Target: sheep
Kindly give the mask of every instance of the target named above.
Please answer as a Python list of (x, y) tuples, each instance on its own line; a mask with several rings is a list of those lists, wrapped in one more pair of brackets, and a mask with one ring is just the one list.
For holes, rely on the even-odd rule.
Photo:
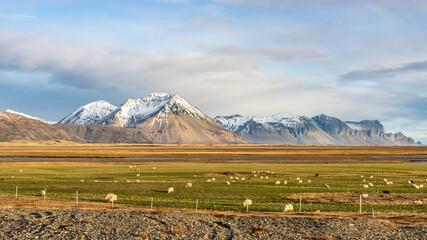
[(80, 180), (80, 182), (84, 182), (86, 180)]
[(364, 188), (368, 188), (370, 186), (365, 184), (361, 186)]
[(414, 200), (414, 204), (418, 205), (422, 205), (424, 203), (420, 200)]
[(364, 178), (364, 175), (359, 176), (362, 178)]
[(217, 179), (215, 178), (210, 179), (213, 181), (214, 181)]
[(293, 205), (291, 204), (286, 204), (284, 207), (284, 212), (293, 211)]
[(299, 180), (298, 183), (301, 184), (304, 182), (301, 180)]
[(98, 180), (94, 180), (94, 182), (98, 182)]
[(311, 180), (307, 180), (307, 183), (311, 183), (312, 181)]
[(156, 167), (153, 167), (153, 170), (156, 170)]
[(226, 185), (230, 185), (230, 182), (229, 181), (225, 182), (228, 184)]
[(142, 181), (138, 179), (137, 181), (136, 179), (136, 182), (140, 182)]
[(300, 180), (300, 177), (297, 177), (296, 179), (297, 181)]
[(112, 193), (108, 193), (105, 197), (105, 200), (109, 200), (107, 201), (111, 202), (112, 206), (113, 209), (114, 203), (117, 199), (117, 195), (116, 195)]
[(233, 176), (230, 176), (230, 179), (233, 179)]
[(170, 193), (174, 192), (174, 188), (173, 187), (169, 187), (168, 189), (168, 193)]
[(265, 179), (268, 179), (270, 177), (266, 176), (265, 175)]
[(384, 183), (385, 182), (389, 181), (387, 179), (383, 179)]
[(280, 184), (280, 181), (276, 181), (275, 184), (278, 185)]
[(134, 167), (130, 165), (129, 164), (129, 168), (132, 169)]
[(243, 206), (247, 207), (245, 206), (251, 206), (253, 204), (251, 199), (248, 199), (248, 198), (243, 202)]
[(135, 175), (138, 177), (141, 175), (139, 174)]
[(326, 188), (330, 188), (331, 187), (327, 184), (324, 184), (325, 189)]
[(211, 182), (211, 179), (208, 179), (207, 182)]
[(421, 189), (422, 188), (425, 186), (422, 184), (419, 185)]
[(283, 180), (283, 184), (286, 185), (287, 183), (286, 179), (284, 182)]
[(367, 184), (371, 187), (375, 186), (371, 183), (369, 183)]
[(241, 178), (242, 181), (246, 180), (246, 178)]
[(22, 169), (18, 171), (21, 173), (24, 171)]
[(414, 183), (413, 188), (418, 189), (420, 188), (420, 186), (415, 184)]
[(186, 188), (192, 188), (192, 183), (187, 183), (186, 186)]
[(264, 179), (263, 175), (262, 177), (261, 175), (260, 179)]
[(46, 196), (46, 190), (40, 190), (39, 195), (42, 196)]
[(373, 178), (373, 176), (370, 176), (370, 178)]
[(408, 184), (411, 184), (415, 182), (411, 180), (408, 180)]
[(239, 180), (239, 177), (235, 177), (236, 180)]
[(368, 194), (362, 194), (362, 195), (363, 198), (367, 198), (368, 196)]
[(363, 182), (366, 182), (365, 178), (364, 180), (363, 178)]

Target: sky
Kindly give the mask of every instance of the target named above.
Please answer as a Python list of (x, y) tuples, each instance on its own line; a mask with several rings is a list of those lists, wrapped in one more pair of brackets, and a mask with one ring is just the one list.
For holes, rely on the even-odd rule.
[(311, 117), (322, 113), (345, 120), (358, 121), (369, 119), (379, 119), (387, 132), (402, 132), (418, 141), (427, 142), (427, 0), (297, 0), (147, 0), (131, 1), (64, 0), (12, 1), (0, 0), (0, 110), (9, 109), (50, 120), (60, 120), (78, 107), (97, 100), (104, 100), (118, 106), (130, 97), (141, 98), (153, 92), (164, 92), (178, 94), (210, 116), (239, 114), (260, 117), (282, 112)]

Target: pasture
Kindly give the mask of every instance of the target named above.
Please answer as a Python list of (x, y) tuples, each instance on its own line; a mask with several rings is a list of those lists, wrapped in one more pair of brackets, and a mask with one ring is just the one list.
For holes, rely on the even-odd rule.
[[(357, 212), (359, 208), (359, 195), (368, 194), (363, 200), (363, 212), (369, 212), (373, 209), (378, 212), (426, 213), (427, 188), (414, 189), (408, 182), (410, 180), (417, 184), (427, 185), (427, 163), (411, 164), (390, 163), (344, 164), (313, 163), (308, 164), (230, 163), (167, 162), (121, 161), (76, 162), (62, 161), (35, 162), (23, 159), (26, 161), (2, 161), (0, 169), (0, 194), (15, 195), (16, 186), (18, 186), (18, 196), (36, 196), (41, 189), (47, 189), (47, 198), (69, 199), (69, 204), (73, 206), (76, 190), (78, 190), (80, 200), (108, 203), (104, 199), (105, 195), (110, 192), (119, 195), (116, 203), (144, 206), (150, 206), (152, 197), (154, 208), (194, 208), (198, 199), (198, 209), (246, 211), (242, 203), (247, 197), (253, 201), (253, 205), (248, 209), (252, 212), (282, 212), (285, 204), (292, 203), (298, 212), (300, 196), (302, 199), (302, 212)], [(413, 200), (422, 200), (423, 205), (415, 205)], [(363, 188), (362, 184), (372, 183), (373, 187)], [(174, 187), (174, 192), (168, 194), (168, 187)], [(384, 178), (394, 183), (386, 186)], [(186, 183), (192, 183), (192, 188), (186, 188)], [(330, 188), (325, 188), (326, 183)]]

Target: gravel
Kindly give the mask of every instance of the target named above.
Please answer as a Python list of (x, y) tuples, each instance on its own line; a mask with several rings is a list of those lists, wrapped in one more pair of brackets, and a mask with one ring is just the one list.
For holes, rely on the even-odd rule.
[(373, 220), (350, 220), (319, 218), (288, 218), (266, 217), (246, 217), (215, 215), (196, 213), (171, 212), (167, 213), (153, 212), (129, 211), (83, 210), (39, 210), (9, 209), (0, 211), (0, 239), (246, 239), (393, 239), (427, 239), (427, 224), (421, 224), (414, 226), (397, 226), (389, 222), (384, 223)]

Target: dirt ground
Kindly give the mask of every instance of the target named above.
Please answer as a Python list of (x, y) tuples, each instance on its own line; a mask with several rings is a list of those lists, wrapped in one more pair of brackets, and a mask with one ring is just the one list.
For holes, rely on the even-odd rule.
[[(126, 210), (146, 212), (160, 212), (164, 213), (171, 212), (195, 212), (195, 209), (171, 208), (162, 207), (161, 209), (156, 207), (150, 210), (150, 206), (116, 204), (111, 209), (111, 204), (107, 202), (79, 201), (77, 205), (76, 200), (46, 198), (45, 202), (41, 196), (18, 196), (16, 199), (15, 195), (0, 194), (0, 209), (68, 209), (91, 210), (107, 210), (111, 211), (122, 210)], [(291, 213), (269, 212), (245, 213), (229, 211), (199, 210), (196, 212), (208, 214), (218, 217), (225, 217), (238, 218), (245, 217), (266, 216), (284, 218), (326, 218), (352, 220), (374, 219), (383, 223), (409, 227), (421, 224), (427, 224), (427, 213), (420, 213), (416, 214), (410, 213), (375, 213), (373, 218), (371, 213), (362, 213), (362, 214), (347, 212), (331, 212)], [(304, 197), (309, 198), (308, 193)]]

